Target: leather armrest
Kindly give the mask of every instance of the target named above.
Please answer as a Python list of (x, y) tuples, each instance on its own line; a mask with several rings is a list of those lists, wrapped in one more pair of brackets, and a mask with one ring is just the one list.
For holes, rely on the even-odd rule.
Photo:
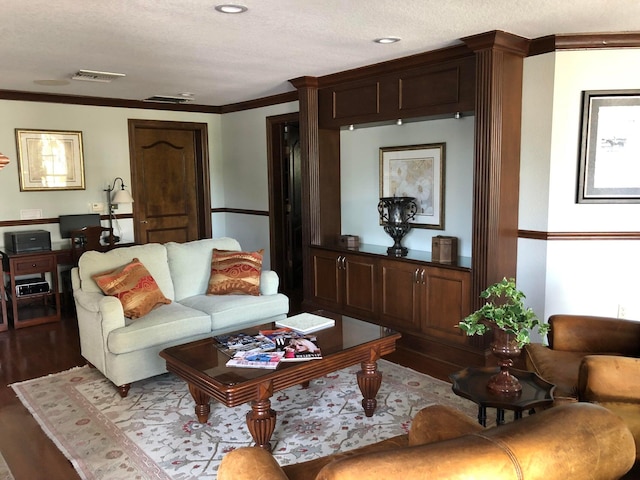
[(451, 439), (482, 430), (484, 428), (476, 421), (470, 418), (464, 414), (452, 408), (440, 405), (433, 405), (424, 408), (417, 413), (412, 422), (408, 438), (409, 446), (422, 445)]
[(613, 402), (640, 403), (640, 358), (600, 355), (585, 356), (581, 361), (578, 385), (578, 397), (582, 401), (602, 403)]
[(631, 356), (639, 356), (640, 350), (640, 322), (615, 318), (578, 315), (553, 315), (549, 319), (551, 329), (548, 338), (550, 347), (555, 350), (597, 353), (616, 353)]
[(217, 480), (288, 480), (288, 478), (282, 470), (272, 455), (264, 449), (257, 447), (242, 447), (227, 453), (223, 458), (218, 468), (217, 475)]

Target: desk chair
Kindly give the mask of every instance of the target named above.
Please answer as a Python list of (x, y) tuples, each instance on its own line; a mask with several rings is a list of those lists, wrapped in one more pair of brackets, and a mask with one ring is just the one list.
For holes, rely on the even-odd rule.
[[(86, 251), (96, 250), (99, 251), (106, 251), (114, 248), (115, 244), (112, 228), (97, 226), (88, 226), (71, 231), (71, 252), (72, 266), (77, 266), (80, 256)], [(76, 306), (72, 297), (72, 290), (70, 273), (70, 269), (61, 272), (63, 291), (63, 303), (65, 311), (72, 312)]]

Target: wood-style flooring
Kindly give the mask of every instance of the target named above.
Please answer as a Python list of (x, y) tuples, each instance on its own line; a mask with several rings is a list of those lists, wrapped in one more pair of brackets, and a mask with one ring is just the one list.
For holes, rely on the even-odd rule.
[[(63, 371), (86, 363), (80, 354), (77, 321), (73, 315), (66, 315), (61, 322), (14, 330), (0, 332), (0, 416), (0, 449), (16, 480), (72, 480), (80, 478), (69, 462), (42, 430), (8, 385), (17, 382)], [(435, 375), (411, 363), (411, 355), (399, 350), (389, 359), (428, 374)], [(625, 480), (640, 479), (640, 469), (638, 466), (626, 476)]]
[(9, 384), (66, 370), (86, 363), (80, 355), (77, 322), (73, 316), (67, 316), (61, 322), (8, 331), (0, 332), (0, 414), (0, 449), (16, 480), (71, 480), (80, 479), (70, 463), (46, 435), (28, 411), (16, 396)]

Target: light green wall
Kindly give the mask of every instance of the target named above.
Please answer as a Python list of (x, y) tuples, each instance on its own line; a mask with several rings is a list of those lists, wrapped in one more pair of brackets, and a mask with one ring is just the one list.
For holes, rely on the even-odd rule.
[[(221, 143), (221, 126), (220, 115), (140, 109), (132, 109), (4, 100), (0, 100), (0, 151), (10, 158), (11, 163), (0, 171), (0, 221), (20, 220), (20, 209), (41, 209), (43, 218), (53, 218), (63, 214), (89, 213), (90, 203), (106, 202), (104, 188), (117, 177), (121, 177), (130, 185), (129, 149), (128, 142), (128, 119), (146, 119), (206, 123), (208, 127), (209, 146), (212, 177), (212, 192), (220, 185)], [(42, 192), (20, 192), (15, 135), (15, 128), (27, 129), (82, 131), (85, 171), (85, 190)], [(45, 229), (51, 232), (52, 242), (60, 241), (58, 224), (0, 228), (0, 246), (5, 242), (3, 232), (30, 229)], [(133, 241), (133, 226), (131, 220), (119, 221), (122, 232), (123, 241)], [(118, 213), (131, 213), (131, 205), (121, 205)]]
[(453, 118), (405, 123), (400, 126), (396, 124), (364, 128), (357, 125), (353, 131), (345, 130), (341, 131), (341, 174), (342, 234), (359, 235), (361, 243), (390, 246), (394, 243), (379, 223), (377, 207), (380, 196), (379, 172), (380, 166), (379, 157), (380, 147), (387, 147), (445, 143), (445, 173), (444, 230), (413, 228), (402, 242), (407, 248), (431, 252), (432, 236), (445, 235), (458, 237), (459, 255), (471, 256), (471, 237), (473, 186), (474, 117), (463, 117), (457, 120)]
[[(582, 92), (588, 90), (638, 89), (637, 79), (640, 74), (640, 50), (636, 49), (563, 51), (525, 59), (523, 94), (520, 215), (519, 229), (555, 232), (640, 232), (640, 204), (577, 204), (576, 197), (581, 125)], [(630, 317), (640, 319), (640, 303), (637, 296), (637, 273), (640, 269), (640, 242), (632, 240), (582, 241), (539, 240), (521, 239), (518, 246), (518, 283), (528, 296), (528, 301), (541, 318), (556, 313), (577, 313), (617, 317), (619, 305), (623, 305)]]

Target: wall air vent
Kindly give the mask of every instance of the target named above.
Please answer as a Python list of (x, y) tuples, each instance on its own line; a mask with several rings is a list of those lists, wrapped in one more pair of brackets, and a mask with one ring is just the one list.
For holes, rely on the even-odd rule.
[(176, 96), (159, 95), (155, 95), (144, 99), (144, 101), (151, 102), (169, 103), (180, 104), (188, 103), (194, 100), (192, 97)]
[(125, 74), (108, 72), (97, 71), (89, 70), (80, 70), (72, 76), (73, 80), (89, 81), (96, 82), (109, 83), (115, 79), (117, 79), (126, 76)]

